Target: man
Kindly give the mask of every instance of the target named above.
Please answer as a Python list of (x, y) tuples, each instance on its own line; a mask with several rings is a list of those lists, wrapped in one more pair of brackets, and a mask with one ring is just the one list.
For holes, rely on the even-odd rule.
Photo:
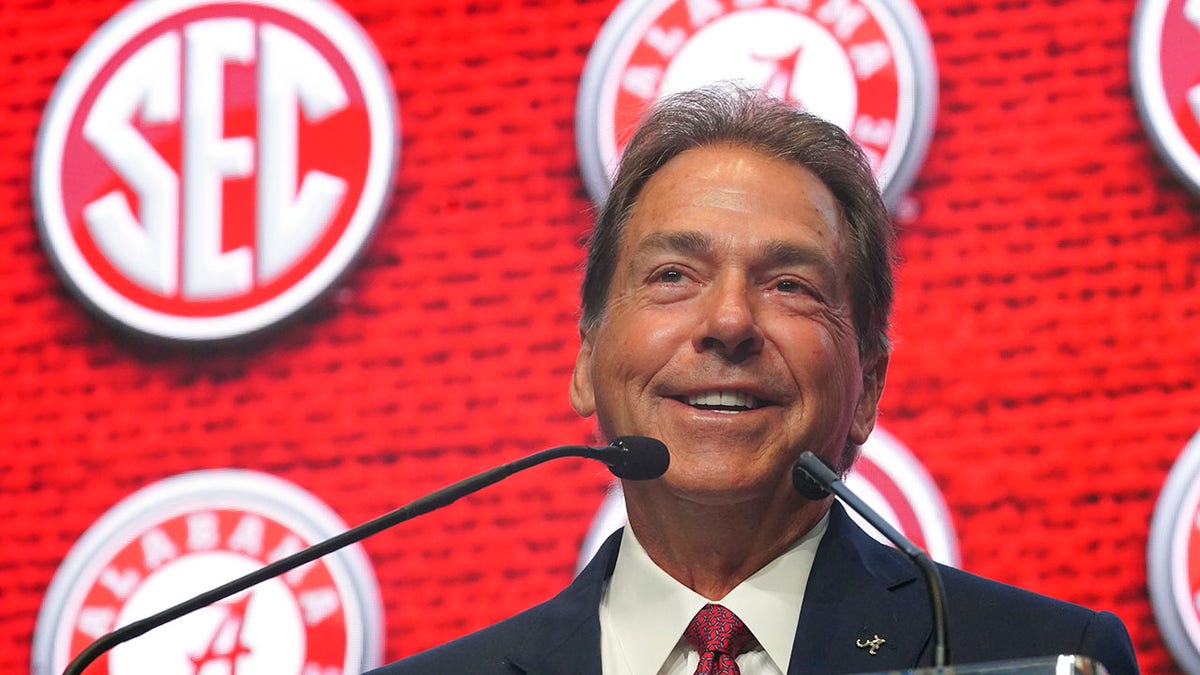
[[(638, 435), (659, 438), (671, 449), (671, 465), (662, 479), (624, 482), (629, 526), (609, 539), (574, 583), (555, 598), (500, 624), (383, 669), (379, 673), (759, 674), (871, 672), (931, 665), (932, 624), (925, 583), (906, 559), (863, 533), (831, 499), (807, 500), (791, 484), (792, 466), (808, 449), (844, 473), (873, 428), (888, 362), (887, 326), (892, 294), (890, 225), (874, 181), (858, 147), (836, 127), (763, 95), (730, 88), (716, 88), (677, 95), (656, 106), (630, 142), (594, 231), (583, 289), (582, 342), (570, 387), (571, 402), (580, 415), (595, 415), (605, 436)], [(1120, 619), (943, 568), (949, 608), (950, 653), (956, 664), (1065, 653), (1091, 655), (1119, 675), (1138, 672), (1130, 641)]]

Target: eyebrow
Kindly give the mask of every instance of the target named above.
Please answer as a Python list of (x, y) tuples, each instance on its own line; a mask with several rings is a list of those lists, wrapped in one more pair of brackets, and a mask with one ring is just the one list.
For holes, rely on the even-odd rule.
[(706, 233), (698, 231), (678, 231), (676, 232), (655, 232), (648, 235), (639, 242), (635, 254), (662, 252), (675, 252), (696, 255), (712, 250), (715, 246), (713, 237)]
[(767, 245), (765, 254), (761, 258), (771, 266), (777, 267), (798, 266), (810, 266), (820, 268), (822, 272), (833, 274), (837, 268), (834, 261), (822, 251), (815, 248), (778, 240), (772, 240)]

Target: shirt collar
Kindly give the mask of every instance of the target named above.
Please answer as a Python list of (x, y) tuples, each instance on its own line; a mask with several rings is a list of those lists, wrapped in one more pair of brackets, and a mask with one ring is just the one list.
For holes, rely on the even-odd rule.
[[(666, 661), (693, 617), (709, 600), (676, 581), (651, 560), (628, 525), (624, 530), (616, 562), (602, 605), (602, 611), (608, 612), (617, 639), (630, 663), (654, 665), (654, 673)], [(732, 611), (746, 624), (781, 672), (787, 672), (805, 590), (816, 551), (830, 519), (827, 515), (788, 550), (744, 581), (718, 602)]]

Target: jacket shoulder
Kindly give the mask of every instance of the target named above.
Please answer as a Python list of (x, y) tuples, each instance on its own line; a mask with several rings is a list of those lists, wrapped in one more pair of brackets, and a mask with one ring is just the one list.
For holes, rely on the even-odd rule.
[(945, 566), (938, 567), (945, 586), (949, 616), (947, 622), (952, 660), (959, 664), (1061, 654), (1086, 656), (1098, 660), (1114, 675), (1136, 675), (1138, 669), (1130, 637), (1121, 620), (1110, 612), (1100, 612)]
[(372, 671), (367, 675), (447, 674), (504, 675), (533, 671), (546, 672), (599, 673), (599, 624), (597, 610), (603, 586), (611, 572), (619, 548), (620, 534), (619, 529), (600, 548), (591, 561), (570, 584), (553, 598), (502, 621), (452, 641)]
[(464, 673), (507, 673), (518, 672), (509, 661), (508, 654), (512, 646), (525, 639), (540, 623), (539, 618), (543, 612), (544, 603), (502, 621), (459, 638), (372, 671), (367, 675), (406, 675), (410, 674), (449, 675), (460, 675)]

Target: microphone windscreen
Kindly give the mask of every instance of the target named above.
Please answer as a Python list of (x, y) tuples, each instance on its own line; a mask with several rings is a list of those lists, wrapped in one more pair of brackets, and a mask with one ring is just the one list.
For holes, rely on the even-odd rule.
[[(793, 467), (792, 478), (793, 486), (799, 494), (807, 499), (815, 501), (828, 497), (832, 492), (814, 475), (814, 470), (819, 470), (823, 461), (806, 451)], [(812, 465), (811, 462), (817, 462), (817, 465)], [(829, 466), (824, 464), (825, 469)]]
[(620, 449), (616, 452), (606, 452), (608, 459), (607, 463), (611, 472), (618, 478), (636, 480), (647, 480), (660, 477), (666, 472), (670, 460), (669, 451), (664, 443), (656, 439), (638, 436), (624, 436), (611, 440), (609, 447)]

